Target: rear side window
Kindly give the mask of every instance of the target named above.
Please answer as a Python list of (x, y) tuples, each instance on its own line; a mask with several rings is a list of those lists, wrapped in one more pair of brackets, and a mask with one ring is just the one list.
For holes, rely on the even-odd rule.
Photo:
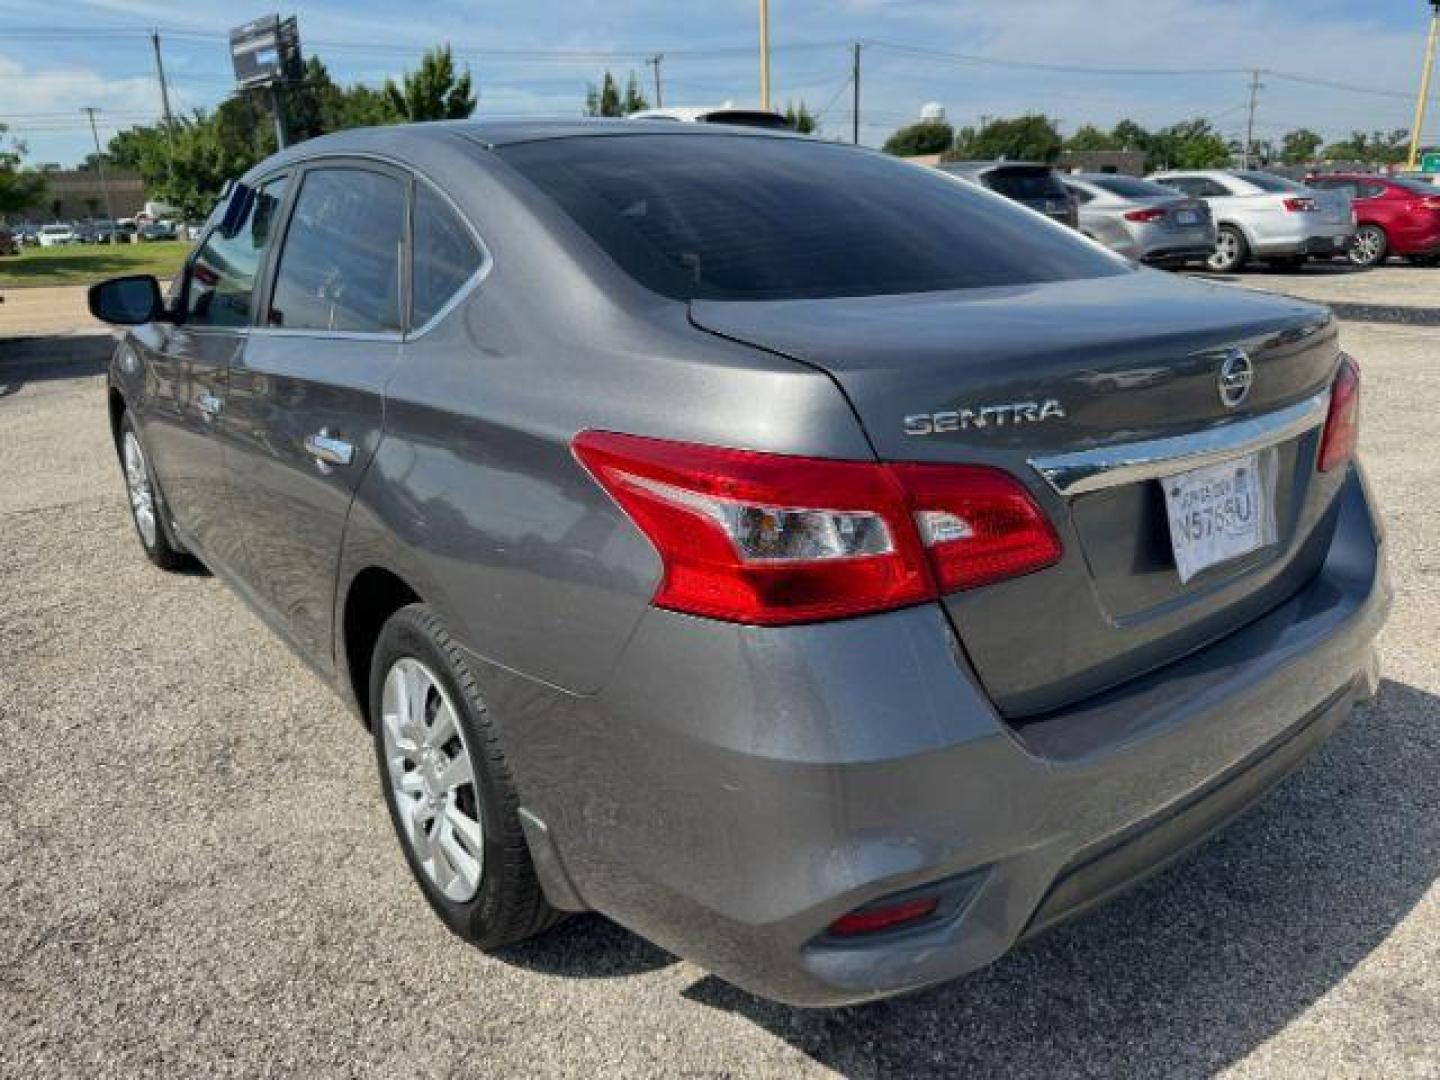
[(1274, 174), (1253, 172), (1240, 172), (1236, 174), (1242, 180), (1263, 191), (1270, 193), (1302, 193), (1308, 190), (1305, 185)]
[(933, 291), (1097, 277), (1130, 272), (1126, 264), (1030, 214), (936, 171), (877, 154), (809, 140), (743, 135), (677, 136), (647, 134), (546, 140), (499, 148), (502, 158), (553, 200), (623, 269), (648, 288), (674, 298), (728, 300), (808, 298)]
[(987, 187), (1010, 198), (1019, 200), (1064, 198), (1066, 194), (1065, 188), (1056, 175), (1047, 169), (1018, 169), (998, 169), (982, 174), (981, 181)]
[(280, 254), (267, 324), (278, 328), (360, 332), (398, 331), (400, 327), (400, 259), (406, 211), (405, 189), (399, 180), (389, 175), (356, 168), (337, 167), (308, 171), (304, 177)]
[(1132, 177), (1115, 175), (1091, 178), (1090, 183), (1112, 194), (1126, 198), (1144, 198), (1173, 197), (1174, 191), (1159, 184)]
[(250, 325), (252, 309), (252, 296), (260, 259), (272, 231), (284, 194), (286, 178), (280, 177), (261, 186), (250, 195), (250, 206), (234, 235), (223, 235), (218, 228), (213, 230), (192, 260), (186, 282), (185, 323), (192, 326), (241, 327)]
[(414, 209), (413, 270), (413, 326), (420, 327), (428, 323), (481, 268), (484, 256), (469, 229), (442, 197), (424, 182), (417, 184)]

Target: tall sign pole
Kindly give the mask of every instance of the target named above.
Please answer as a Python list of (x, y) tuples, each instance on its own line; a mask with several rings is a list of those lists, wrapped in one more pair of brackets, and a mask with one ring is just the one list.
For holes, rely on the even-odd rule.
[(759, 0), (759, 11), (760, 109), (767, 110), (771, 109), (770, 88), (769, 6), (768, 0)]
[(1417, 166), (1423, 127), (1425, 122), (1428, 99), (1437, 46), (1437, 37), (1440, 37), (1440, 0), (1429, 0), (1432, 10), (1418, 96), (1412, 122), (1407, 168), (1413, 170)]

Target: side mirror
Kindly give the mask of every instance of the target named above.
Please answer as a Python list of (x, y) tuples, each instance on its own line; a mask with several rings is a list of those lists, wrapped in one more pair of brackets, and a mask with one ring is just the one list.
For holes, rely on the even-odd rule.
[(96, 318), (108, 323), (120, 325), (134, 325), (166, 319), (163, 297), (157, 279), (150, 275), (136, 275), (110, 279), (93, 286), (88, 291), (88, 309)]

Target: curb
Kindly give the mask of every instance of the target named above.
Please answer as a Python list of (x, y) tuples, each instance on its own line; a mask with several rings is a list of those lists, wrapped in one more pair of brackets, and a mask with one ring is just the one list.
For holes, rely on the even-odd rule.
[(39, 362), (56, 365), (75, 364), (102, 364), (108, 361), (115, 348), (117, 338), (109, 332), (58, 334), (0, 338), (0, 369), (16, 363), (30, 365)]

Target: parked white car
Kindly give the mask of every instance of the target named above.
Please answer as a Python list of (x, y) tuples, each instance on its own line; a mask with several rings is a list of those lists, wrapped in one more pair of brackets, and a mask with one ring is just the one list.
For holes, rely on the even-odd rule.
[(756, 127), (771, 129), (790, 129), (790, 125), (783, 115), (769, 110), (741, 108), (726, 105), (717, 107), (676, 107), (647, 109), (630, 114), (628, 119), (667, 120), (695, 123), (724, 124), (735, 126)]
[(1207, 265), (1216, 272), (1238, 271), (1252, 256), (1278, 266), (1296, 267), (1310, 257), (1330, 258), (1347, 252), (1355, 234), (1355, 222), (1349, 199), (1340, 192), (1323, 192), (1277, 175), (1258, 171), (1198, 170), (1157, 172), (1150, 179), (1195, 198), (1206, 200), (1217, 227), (1216, 248)]
[(38, 231), (38, 242), (41, 247), (51, 247), (79, 243), (79, 237), (72, 225), (56, 223), (44, 226)]

